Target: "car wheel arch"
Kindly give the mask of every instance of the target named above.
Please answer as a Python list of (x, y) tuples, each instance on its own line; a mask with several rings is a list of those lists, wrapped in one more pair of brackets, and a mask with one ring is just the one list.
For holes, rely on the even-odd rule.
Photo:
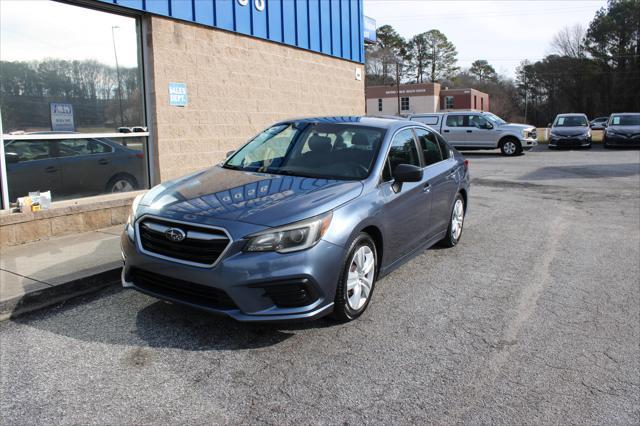
[(365, 233), (369, 235), (373, 241), (375, 245), (376, 250), (378, 259), (378, 263), (377, 268), (380, 269), (382, 262), (384, 251), (384, 240), (383, 235), (381, 229), (377, 226), (372, 224), (368, 224), (353, 234), (357, 236), (361, 233)]

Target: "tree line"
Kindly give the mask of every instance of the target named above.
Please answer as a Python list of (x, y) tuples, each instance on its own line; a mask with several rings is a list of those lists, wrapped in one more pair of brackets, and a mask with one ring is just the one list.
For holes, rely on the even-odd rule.
[[(139, 69), (123, 67), (117, 69), (94, 60), (72, 61), (56, 59), (47, 59), (40, 61), (0, 61), (0, 106), (2, 113), (3, 131), (50, 128), (49, 102), (60, 102), (73, 104), (76, 126), (103, 128), (115, 128), (121, 125), (130, 126), (143, 124), (142, 92)], [(122, 110), (119, 106), (122, 99)]]
[(537, 61), (522, 60), (514, 79), (498, 73), (488, 60), (480, 58), (464, 69), (458, 66), (456, 46), (439, 30), (433, 29), (404, 40), (390, 24), (377, 29), (377, 42), (366, 47), (366, 85), (391, 85), (396, 83), (396, 76), (403, 83), (437, 82), (448, 87), (472, 87), (490, 94), (490, 110), (510, 121), (525, 121), (543, 127), (557, 114), (564, 112), (583, 112), (592, 117), (623, 111), (640, 111), (640, 0), (609, 0), (608, 4), (599, 10), (586, 28), (579, 25), (563, 28), (552, 40), (549, 54)]

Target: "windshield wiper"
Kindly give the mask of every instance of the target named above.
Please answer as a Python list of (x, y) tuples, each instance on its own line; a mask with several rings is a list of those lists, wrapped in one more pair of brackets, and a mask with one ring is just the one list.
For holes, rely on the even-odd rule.
[(295, 176), (302, 177), (310, 178), (323, 179), (331, 179), (333, 178), (321, 175), (317, 175), (306, 173), (300, 172), (296, 172), (284, 169), (279, 169), (276, 171), (271, 171), (267, 170), (267, 173), (279, 175)]

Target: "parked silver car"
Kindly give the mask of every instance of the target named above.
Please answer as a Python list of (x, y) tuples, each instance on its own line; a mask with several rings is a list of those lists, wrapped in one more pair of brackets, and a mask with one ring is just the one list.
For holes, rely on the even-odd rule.
[(418, 114), (409, 115), (409, 119), (423, 123), (430, 126), (440, 133), (451, 145), (460, 150), (485, 149), (500, 149), (503, 155), (510, 156), (516, 155), (537, 145), (536, 134), (536, 128), (530, 125), (509, 123), (497, 116), (489, 112), (467, 111)]

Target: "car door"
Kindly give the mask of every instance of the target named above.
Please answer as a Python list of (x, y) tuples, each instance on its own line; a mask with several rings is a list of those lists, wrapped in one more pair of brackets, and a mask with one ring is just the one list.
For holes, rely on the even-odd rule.
[(468, 144), (470, 147), (485, 148), (495, 148), (497, 139), (494, 134), (494, 126), (485, 117), (480, 114), (468, 114), (468, 127), (466, 127), (467, 139)]
[(45, 140), (13, 140), (5, 142), (5, 154), (9, 197), (11, 202), (15, 202), (16, 198), (28, 195), (29, 192), (51, 190), (53, 199), (63, 194), (61, 183), (61, 175), (59, 161), (55, 156), (55, 141)]
[(62, 183), (66, 190), (74, 194), (87, 194), (104, 193), (108, 180), (114, 175), (113, 154), (114, 148), (95, 139), (68, 139), (60, 140), (58, 144)]
[(461, 114), (448, 114), (445, 119), (442, 128), (443, 137), (453, 146), (463, 148), (468, 146), (467, 136), (468, 116)]
[(445, 143), (440, 143), (436, 134), (425, 129), (417, 128), (415, 130), (419, 145), (422, 151), (425, 164), (424, 171), (424, 177), (431, 195), (431, 206), (430, 210), (427, 237), (430, 238), (443, 231), (448, 227), (449, 219), (451, 212), (452, 204), (457, 188), (457, 182), (455, 179), (455, 161), (451, 158), (451, 153)]
[(410, 127), (400, 131), (393, 137), (385, 165), (385, 172), (383, 173), (381, 187), (384, 202), (383, 215), (388, 243), (387, 247), (388, 258), (394, 260), (407, 254), (426, 238), (428, 220), (430, 209), (430, 193), (424, 189), (425, 182), (405, 182), (401, 184), (394, 182), (391, 171), (399, 164), (410, 164), (420, 167), (422, 166), (413, 131)]

